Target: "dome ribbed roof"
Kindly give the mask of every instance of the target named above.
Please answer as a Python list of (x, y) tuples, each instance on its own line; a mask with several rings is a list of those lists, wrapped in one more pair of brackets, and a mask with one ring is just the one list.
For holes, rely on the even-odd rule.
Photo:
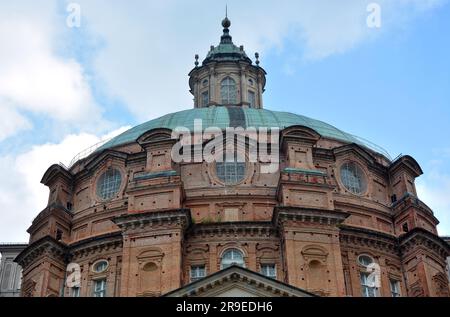
[(173, 130), (178, 127), (185, 127), (193, 132), (195, 119), (202, 119), (203, 130), (209, 127), (217, 127), (224, 130), (228, 127), (240, 127), (245, 128), (252, 127), (257, 128), (261, 127), (272, 128), (278, 128), (282, 130), (291, 126), (300, 125), (313, 129), (323, 137), (332, 139), (348, 143), (355, 143), (363, 146), (381, 154), (389, 158), (389, 154), (383, 149), (368, 141), (345, 132), (331, 125), (324, 122), (293, 113), (250, 108), (217, 106), (205, 108), (197, 108), (173, 113), (154, 119), (132, 128), (107, 142), (96, 151), (130, 143), (136, 141), (140, 136), (148, 131), (159, 128), (163, 128)]

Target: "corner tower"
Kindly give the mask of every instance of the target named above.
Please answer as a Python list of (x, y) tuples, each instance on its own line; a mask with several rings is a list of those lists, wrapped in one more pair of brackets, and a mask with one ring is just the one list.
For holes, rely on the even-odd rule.
[(194, 108), (201, 108), (218, 105), (229, 106), (237, 106), (255, 108), (263, 108), (263, 103), (262, 96), (266, 82), (266, 72), (259, 65), (259, 54), (255, 52), (255, 65), (252, 61), (246, 54), (242, 45), (239, 47), (234, 45), (229, 30), (231, 23), (227, 16), (222, 22), (223, 32), (220, 42), (218, 46), (211, 46), (210, 50), (200, 66), (198, 60), (200, 56), (195, 55), (195, 66), (189, 74), (189, 81), (190, 91), (194, 97)]

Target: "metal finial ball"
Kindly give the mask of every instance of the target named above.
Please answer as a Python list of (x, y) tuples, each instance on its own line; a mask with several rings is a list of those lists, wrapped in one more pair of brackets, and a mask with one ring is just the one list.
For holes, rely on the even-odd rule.
[(197, 54), (195, 54), (195, 66), (198, 66), (199, 65), (198, 58), (199, 60), (199, 55)]
[(255, 53), (256, 63), (258, 66), (260, 62), (259, 59), (259, 53)]
[(225, 28), (229, 28), (231, 26), (231, 22), (227, 17), (225, 18), (224, 18), (222, 22), (222, 26)]

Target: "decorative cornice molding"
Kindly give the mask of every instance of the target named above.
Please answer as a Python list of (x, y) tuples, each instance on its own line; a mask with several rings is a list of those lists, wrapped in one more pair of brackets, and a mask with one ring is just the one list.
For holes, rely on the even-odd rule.
[(417, 177), (423, 174), (423, 172), (420, 166), (415, 159), (408, 155), (405, 155), (400, 157), (392, 163), (389, 167), (389, 173), (394, 174), (398, 169), (403, 168), (407, 170), (415, 177)]
[(312, 209), (314, 208), (289, 207), (285, 206), (279, 206), (274, 208), (272, 223), (276, 226), (282, 225), (283, 222), (287, 220), (295, 221), (306, 222), (318, 223), (327, 225), (334, 226), (341, 224), (350, 214), (346, 212), (338, 210)]
[(219, 236), (237, 235), (245, 237), (246, 236), (260, 236), (265, 237), (274, 236), (278, 236), (277, 229), (273, 226), (271, 222), (258, 222), (221, 222), (209, 224), (196, 224), (191, 227), (187, 233), (187, 235), (191, 236), (201, 236), (203, 237), (210, 236), (221, 237)]
[(64, 167), (58, 164), (53, 164), (55, 165), (50, 166), (44, 174), (41, 180), (41, 183), (47, 186), (58, 176), (65, 178), (68, 183), (71, 184), (74, 178), (73, 174)]
[(86, 256), (93, 254), (98, 253), (105, 251), (114, 250), (122, 247), (123, 243), (122, 232), (115, 232), (97, 236), (91, 237), (87, 239), (79, 241), (69, 245), (70, 249), (70, 257), (80, 258)]
[(60, 204), (54, 203), (49, 205), (43, 210), (33, 219), (32, 224), (27, 230), (27, 232), (31, 234), (33, 231), (33, 229), (39, 226), (43, 220), (48, 218), (53, 215), (57, 217), (70, 223), (73, 217), (73, 213), (64, 206)]
[(232, 266), (228, 268), (217, 272), (210, 275), (205, 278), (189, 284), (179, 289), (167, 293), (162, 296), (170, 297), (201, 296), (212, 292), (215, 287), (222, 285), (239, 283), (244, 287), (248, 284), (250, 289), (259, 293), (260, 292), (264, 294), (272, 294), (273, 296), (294, 297), (315, 297), (316, 295), (301, 289), (274, 279), (269, 278), (260, 274), (238, 266)]
[(67, 258), (67, 251), (68, 249), (66, 244), (60, 242), (49, 236), (45, 236), (31, 244), (26, 248), (16, 257), (14, 261), (20, 265), (24, 269), (32, 262), (37, 258), (43, 254), (47, 254), (65, 262)]
[(121, 228), (123, 232), (148, 227), (153, 227), (157, 228), (162, 226), (177, 227), (185, 229), (191, 225), (192, 223), (190, 211), (189, 209), (174, 209), (170, 210), (130, 214), (114, 218), (112, 221), (116, 224)]
[(358, 245), (364, 247), (386, 251), (390, 253), (399, 253), (398, 239), (394, 236), (381, 232), (373, 230), (362, 228), (358, 228), (345, 225), (340, 225), (340, 239), (341, 245)]
[(440, 258), (444, 259), (450, 255), (450, 245), (444, 240), (438, 236), (422, 228), (417, 227), (399, 237), (399, 243), (401, 250), (402, 254), (407, 254), (416, 250), (418, 245), (424, 246), (427, 250), (435, 252)]

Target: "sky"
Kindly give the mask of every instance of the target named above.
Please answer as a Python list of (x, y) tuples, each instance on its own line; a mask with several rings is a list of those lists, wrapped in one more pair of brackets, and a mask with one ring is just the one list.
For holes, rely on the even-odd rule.
[[(68, 164), (77, 153), (101, 141), (106, 140), (133, 126), (164, 114), (194, 107), (188, 89), (188, 73), (194, 67), (194, 54), (205, 57), (210, 45), (217, 45), (222, 31), (220, 23), (224, 16), (225, 2), (212, 0), (124, 1), (89, 0), (83, 1), (14, 1), (0, 0), (0, 242), (28, 241), (27, 229), (36, 215), (47, 205), (48, 189), (39, 182), (47, 168), (54, 163)], [(265, 109), (294, 112), (327, 122), (345, 131), (369, 140), (387, 150), (393, 159), (401, 154), (414, 156), (425, 172), (416, 182), (419, 198), (431, 207), (441, 223), (438, 227), (440, 235), (450, 235), (450, 37), (450, 0), (330, 0), (302, 1), (228, 0), (228, 15), (232, 23), (230, 30), (235, 45), (244, 45), (249, 57), (259, 51), (261, 64), (268, 73), (264, 104)], [(375, 4), (380, 11), (379, 27), (368, 27), (368, 6)], [(80, 20), (72, 19), (79, 12)]]

